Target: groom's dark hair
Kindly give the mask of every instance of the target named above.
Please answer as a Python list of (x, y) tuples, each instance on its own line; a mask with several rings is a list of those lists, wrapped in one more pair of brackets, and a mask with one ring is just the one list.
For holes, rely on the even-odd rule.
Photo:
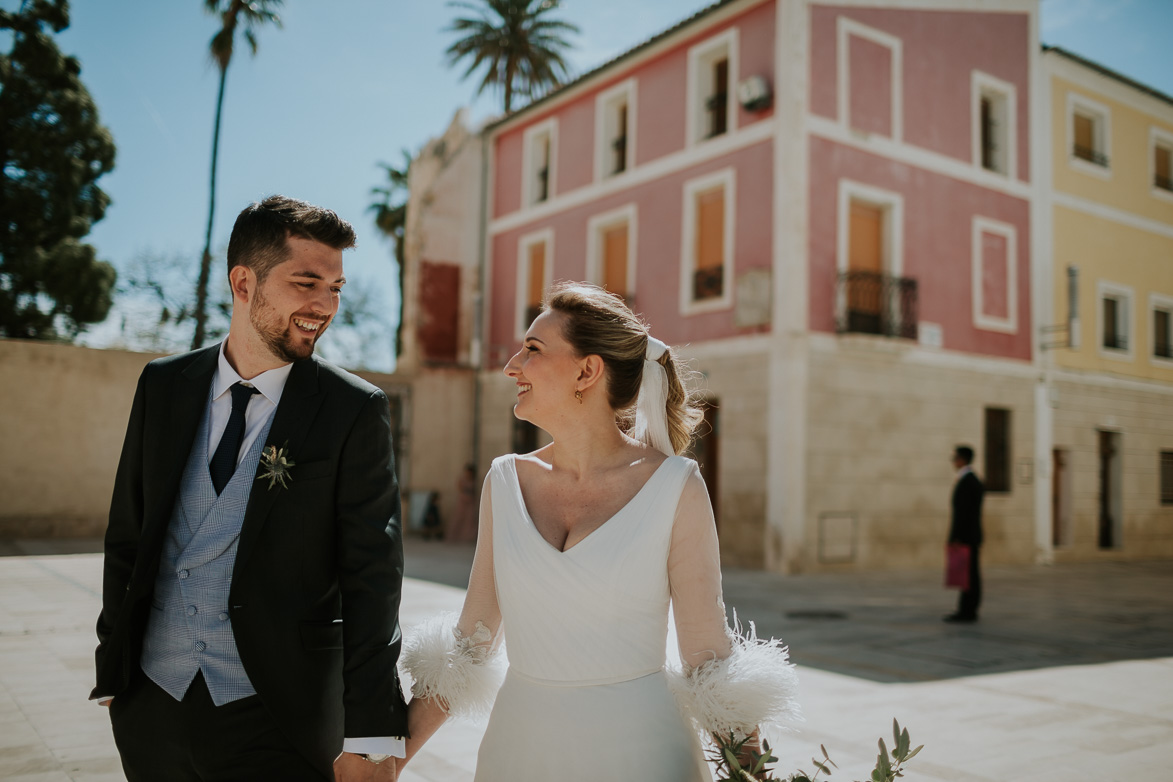
[(316, 241), (338, 250), (345, 250), (355, 246), (356, 237), (352, 225), (337, 215), (334, 211), (281, 195), (272, 195), (259, 202), (252, 203), (238, 215), (231, 236), (227, 252), (227, 266), (229, 271), (239, 264), (253, 269), (259, 281), (263, 281), (274, 267), (289, 258), (289, 251), (286, 238), (295, 236)]

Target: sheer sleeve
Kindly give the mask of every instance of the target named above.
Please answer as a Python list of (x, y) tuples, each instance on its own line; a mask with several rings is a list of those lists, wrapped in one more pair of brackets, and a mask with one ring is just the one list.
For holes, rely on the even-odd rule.
[(499, 658), (502, 620), (496, 592), (493, 557), (491, 482), (487, 476), (482, 491), (477, 545), (462, 614), (446, 613), (430, 619), (413, 629), (404, 646), (404, 666), (413, 679), (412, 697), (437, 700), (449, 714), (455, 716), (484, 714), (490, 710), (504, 675)]
[(668, 561), (668, 572), (681, 660), (687, 671), (705, 662), (727, 658), (732, 650), (727, 627), (722, 592), (719, 547), (714, 517), (705, 485), (696, 469), (686, 481), (676, 512)]
[(714, 516), (704, 482), (695, 466), (684, 487), (676, 512), (668, 560), (669, 581), (683, 670), (672, 681), (675, 697), (701, 733), (747, 737), (763, 726), (784, 726), (801, 719), (797, 703), (797, 679), (786, 648), (778, 639), (758, 639), (752, 622), (748, 634), (735, 633), (727, 626), (722, 595), (719, 546)]

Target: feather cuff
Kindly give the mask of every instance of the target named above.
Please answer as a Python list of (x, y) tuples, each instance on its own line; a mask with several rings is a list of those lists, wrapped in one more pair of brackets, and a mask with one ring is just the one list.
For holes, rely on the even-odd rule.
[(504, 676), (500, 658), (493, 646), (493, 637), (487, 627), (479, 621), (472, 636), (462, 638), (457, 627), (458, 615), (447, 613), (429, 619), (414, 628), (405, 640), (402, 660), (404, 667), (413, 678), (412, 697), (438, 700), (451, 716), (482, 716), (491, 710)]
[(739, 740), (761, 728), (786, 726), (802, 719), (797, 699), (797, 677), (794, 666), (789, 660), (787, 647), (778, 639), (760, 640), (751, 621), (748, 636), (730, 632), (732, 651), (728, 658), (711, 660), (681, 674), (670, 677), (672, 689), (678, 703), (703, 735), (733, 733)]

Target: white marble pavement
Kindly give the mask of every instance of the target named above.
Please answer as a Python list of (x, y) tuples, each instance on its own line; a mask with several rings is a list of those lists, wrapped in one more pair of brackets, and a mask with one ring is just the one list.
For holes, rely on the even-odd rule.
[[(1173, 779), (1173, 658), (1039, 669), (914, 683), (884, 684), (808, 668), (800, 668), (806, 723), (801, 733), (785, 736), (777, 747), (787, 772), (801, 766), (811, 771), (809, 758), (823, 743), (841, 768), (830, 779), (868, 779), (878, 737), (888, 738), (893, 715), (908, 727), (914, 743), (927, 744), (904, 778), (910, 780), (1053, 782), (1081, 779), (1168, 782)], [(85, 700), (92, 682), (93, 626), (99, 603), (101, 558), (98, 554), (0, 557), (0, 779), (10, 782), (110, 782), (123, 779), (104, 710)], [(457, 722), (446, 725), (401, 777), (406, 782), (451, 782), (471, 780), (483, 723)], [(403, 619), (406, 630), (427, 615), (459, 608), (463, 593), (458, 589), (409, 579), (405, 587)]]

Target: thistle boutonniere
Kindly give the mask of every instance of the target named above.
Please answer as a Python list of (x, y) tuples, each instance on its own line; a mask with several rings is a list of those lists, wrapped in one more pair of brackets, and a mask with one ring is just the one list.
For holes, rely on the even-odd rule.
[(288, 458), (286, 447), (279, 448), (274, 445), (268, 445), (264, 449), (260, 460), (260, 464), (264, 471), (258, 476), (257, 480), (269, 480), (269, 490), (279, 483), (282, 488), (287, 488), (288, 482), (291, 478), (290, 471), (296, 464)]

